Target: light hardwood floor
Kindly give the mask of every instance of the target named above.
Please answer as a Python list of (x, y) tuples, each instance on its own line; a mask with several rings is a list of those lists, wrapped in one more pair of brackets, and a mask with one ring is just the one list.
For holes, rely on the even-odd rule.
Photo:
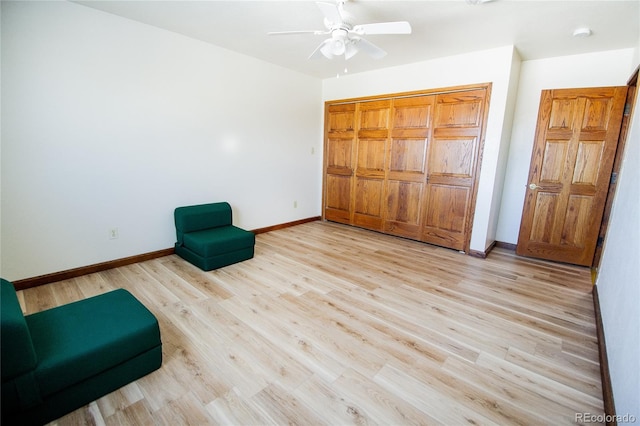
[(255, 259), (205, 273), (174, 255), (19, 292), (20, 301), (27, 314), (122, 287), (130, 290), (157, 316), (161, 327), (164, 360), (161, 369), (54, 422), (61, 425), (82, 424), (162, 424), (306, 425), (370, 424), (393, 425), (428, 424), (574, 424), (577, 413), (604, 414), (589, 269), (516, 257), (512, 252), (495, 248), (486, 259), (475, 258), (450, 250), (341, 225), (319, 221), (257, 235)]

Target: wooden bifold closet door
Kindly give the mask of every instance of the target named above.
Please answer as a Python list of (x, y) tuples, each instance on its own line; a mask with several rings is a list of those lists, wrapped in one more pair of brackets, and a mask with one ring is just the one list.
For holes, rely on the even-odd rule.
[(388, 95), (384, 97), (327, 102), (325, 110), (325, 149), (323, 205), (324, 219), (349, 224), (460, 250), (468, 251), (475, 200), (475, 194), (490, 85), (485, 85), (406, 94)]

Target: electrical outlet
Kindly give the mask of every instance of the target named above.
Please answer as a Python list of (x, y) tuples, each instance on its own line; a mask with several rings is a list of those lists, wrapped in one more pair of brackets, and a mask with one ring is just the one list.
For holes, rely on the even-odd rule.
[(118, 239), (119, 237), (119, 231), (117, 227), (115, 228), (113, 228), (109, 229), (109, 239)]

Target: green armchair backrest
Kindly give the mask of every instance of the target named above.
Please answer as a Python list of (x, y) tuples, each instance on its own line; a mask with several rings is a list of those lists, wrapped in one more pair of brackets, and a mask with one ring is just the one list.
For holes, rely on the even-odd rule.
[(1, 305), (0, 313), (1, 321), (0, 340), (1, 358), (1, 376), (3, 382), (24, 374), (35, 369), (37, 364), (37, 358), (32, 341), (29, 329), (17, 298), (17, 295), (13, 284), (4, 279), (1, 279), (0, 301)]
[(181, 207), (176, 208), (174, 212), (177, 240), (179, 244), (183, 244), (183, 235), (186, 233), (224, 226), (232, 225), (232, 213), (231, 206), (226, 202), (213, 203)]

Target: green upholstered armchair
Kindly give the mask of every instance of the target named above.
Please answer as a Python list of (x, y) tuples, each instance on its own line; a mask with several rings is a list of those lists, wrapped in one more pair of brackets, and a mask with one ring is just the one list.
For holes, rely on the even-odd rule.
[(206, 271), (215, 269), (252, 258), (254, 254), (255, 234), (232, 225), (232, 210), (230, 205), (226, 202), (213, 203), (181, 207), (176, 208), (174, 212), (177, 240), (174, 252), (184, 259)]
[(47, 423), (91, 402), (159, 368), (162, 362), (162, 351), (159, 327), (155, 316), (126, 290), (120, 289), (97, 296), (26, 316), (22, 312), (14, 287), (10, 282), (1, 279), (1, 324), (1, 416), (3, 425), (26, 425)]

